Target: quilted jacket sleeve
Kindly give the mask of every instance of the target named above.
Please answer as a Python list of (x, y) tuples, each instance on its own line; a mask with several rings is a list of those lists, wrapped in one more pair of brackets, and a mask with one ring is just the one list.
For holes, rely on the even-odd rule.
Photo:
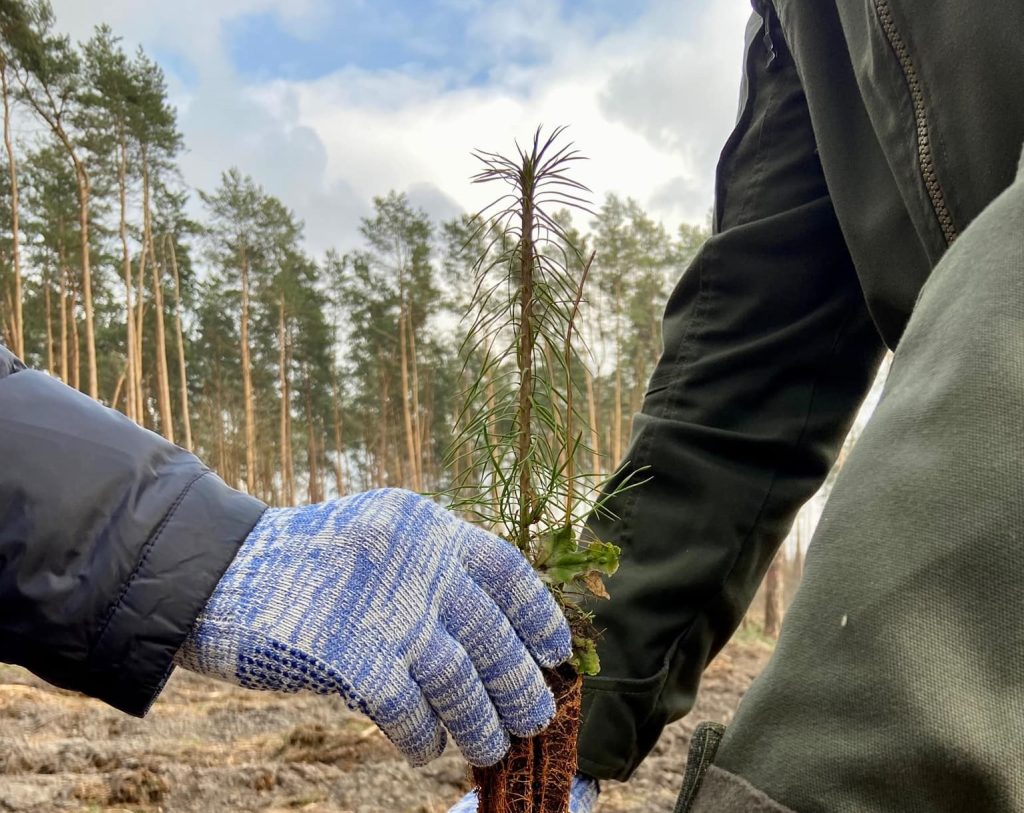
[(89, 694), (131, 714), (144, 715), (171, 672), (173, 656), (240, 545), (266, 507), (260, 502), (230, 488), (192, 455), (43, 373), (30, 370), (0, 345), (0, 661), (22, 665), (55, 685)]

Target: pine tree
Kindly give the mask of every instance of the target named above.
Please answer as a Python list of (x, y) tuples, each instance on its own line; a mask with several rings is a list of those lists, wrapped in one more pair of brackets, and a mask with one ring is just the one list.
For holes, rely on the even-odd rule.
[(12, 278), (10, 330), (12, 335), (12, 347), (19, 356), (25, 356), (22, 277), (21, 234), (20, 220), (21, 208), (18, 179), (18, 169), (11, 124), (13, 103), (17, 101), (16, 88), (19, 76), (23, 73), (25, 59), (31, 60), (41, 48), (41, 34), (52, 21), (52, 12), (48, 3), (43, 0), (6, 0), (0, 7), (0, 91), (3, 103), (3, 125), (10, 195), (6, 222), (10, 223), (10, 259)]
[(116, 186), (118, 193), (118, 233), (121, 246), (121, 262), (125, 293), (124, 302), (126, 334), (125, 344), (126, 368), (126, 414), (133, 420), (143, 423), (141, 342), (137, 336), (141, 331), (141, 300), (137, 309), (133, 300), (133, 276), (132, 251), (129, 234), (129, 200), (131, 177), (137, 165), (137, 151), (129, 136), (129, 124), (132, 108), (137, 102), (138, 94), (126, 55), (109, 26), (100, 26), (83, 48), (83, 71), (87, 83), (83, 96), (83, 110), (80, 120), (87, 125), (94, 152), (107, 153), (106, 157), (115, 167)]
[(81, 132), (77, 125), (83, 111), (81, 90), (84, 86), (80, 59), (67, 36), (54, 34), (52, 10), (47, 2), (38, 2), (32, 6), (33, 12), (23, 35), (9, 42), (14, 54), (15, 75), (21, 97), (32, 109), (64, 149), (74, 168), (78, 207), (78, 230), (82, 304), (84, 309), (86, 358), (88, 379), (87, 393), (94, 398), (99, 398), (99, 385), (89, 229), (91, 186), (85, 151), (80, 141)]
[(425, 461), (430, 457), (429, 444), (424, 444), (424, 429), (428, 424), (431, 410), (424, 392), (426, 359), (437, 354), (426, 334), (428, 324), (440, 309), (432, 257), (432, 225), (423, 213), (413, 210), (405, 196), (393, 193), (375, 200), (374, 216), (363, 220), (361, 231), (367, 248), (352, 253), (338, 271), (337, 289), (349, 304), (347, 342), (354, 360), (345, 375), (355, 383), (354, 410), (371, 453), (374, 485), (399, 484), (422, 490), (426, 485)]
[[(50, 142), (29, 153), (22, 162), (23, 189), (26, 212), (23, 225), (28, 247), (27, 258), (34, 267), (42, 271), (43, 296), (50, 298), (56, 326), (52, 330), (55, 349), (46, 355), (54, 357), (49, 371), (71, 386), (78, 382), (78, 371), (74, 364), (73, 347), (78, 315), (77, 275), (72, 271), (78, 261), (77, 220), (78, 213), (74, 173), (61, 145)], [(46, 312), (48, 317), (52, 310), (48, 305)]]
[(432, 226), (424, 213), (413, 210), (405, 196), (392, 193), (385, 197), (374, 199), (375, 216), (363, 220), (361, 232), (368, 245), (365, 262), (374, 275), (376, 284), (391, 290), (397, 303), (397, 353), (399, 368), (399, 394), (404, 428), (407, 480), (415, 490), (423, 490), (420, 398), (417, 347), (424, 324), (436, 307), (436, 293), (431, 255)]
[(27, 8), (19, 3), (11, 3), (0, 11), (0, 91), (3, 107), (3, 136), (7, 159), (10, 198), (6, 202), (9, 217), (4, 220), (10, 223), (11, 246), (10, 251), (10, 261), (12, 272), (12, 287), (10, 309), (10, 320), (11, 346), (17, 356), (25, 357), (24, 318), (20, 240), (20, 208), (17, 165), (11, 128), (12, 108), (13, 53), (8, 43), (16, 28), (25, 26), (29, 23)]
[(198, 451), (228, 483), (237, 486), (245, 480), (238, 450), (244, 447), (244, 432), (239, 408), (242, 403), (243, 385), (237, 351), (240, 345), (237, 296), (232, 279), (234, 270), (216, 271), (197, 287), (195, 314), (196, 335), (193, 347), (192, 372), (196, 385), (197, 420), (194, 441)]
[(176, 113), (168, 102), (166, 83), (162, 69), (139, 49), (131, 63), (130, 72), (136, 102), (129, 107), (128, 130), (138, 150), (138, 163), (142, 185), (142, 218), (143, 258), (147, 258), (150, 267), (156, 332), (154, 343), (157, 373), (158, 399), (163, 433), (171, 442), (175, 440), (169, 369), (167, 359), (168, 345), (165, 326), (164, 264), (158, 260), (153, 225), (154, 214), (153, 205), (154, 189), (163, 185), (174, 171), (176, 157), (182, 148), (182, 138), (177, 126)]
[(231, 287), (238, 292), (239, 345), (244, 422), (245, 484), (250, 494), (256, 492), (256, 425), (250, 335), (253, 292), (253, 270), (261, 267), (263, 260), (261, 209), (264, 193), (249, 176), (244, 176), (235, 168), (222, 175), (220, 187), (213, 193), (199, 193), (206, 206), (211, 221), (207, 227), (209, 257), (231, 282)]
[(607, 425), (610, 429), (609, 454), (617, 461), (621, 460), (623, 451), (624, 392), (623, 377), (624, 340), (627, 317), (627, 300), (632, 268), (630, 260), (631, 249), (625, 204), (616, 195), (609, 195), (592, 224), (594, 231), (594, 246), (597, 258), (594, 269), (596, 286), (605, 299), (604, 315), (611, 328), (610, 342), (613, 354), (613, 383), (614, 389), (611, 420)]
[(202, 229), (186, 215), (187, 192), (178, 181), (177, 170), (160, 177), (154, 186), (152, 230), (161, 271), (160, 276), (168, 285), (168, 295), (164, 297), (166, 318), (174, 324), (174, 347), (167, 350), (177, 359), (174, 371), (178, 405), (177, 418), (178, 436), (185, 448), (194, 449), (189, 363), (191, 357), (186, 327), (186, 315), (196, 304), (196, 272), (194, 267), (191, 242)]

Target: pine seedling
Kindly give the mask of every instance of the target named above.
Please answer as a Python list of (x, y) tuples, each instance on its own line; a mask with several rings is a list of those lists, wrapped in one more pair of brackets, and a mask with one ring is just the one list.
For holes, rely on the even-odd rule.
[(596, 674), (599, 668), (590, 617), (581, 604), (585, 597), (608, 597), (601, 578), (613, 574), (618, 566), (619, 548), (598, 540), (581, 538), (577, 531), (591, 512), (603, 510), (595, 472), (582, 472), (576, 461), (592, 459), (583, 439), (591, 435), (574, 395), (582, 377), (585, 348), (576, 327), (593, 256), (586, 256), (572, 242), (558, 210), (587, 210), (587, 188), (570, 176), (582, 157), (572, 144), (561, 144), (562, 127), (545, 138), (539, 128), (526, 148), (517, 144), (513, 158), (490, 152), (474, 153), (484, 166), (473, 181), (504, 187), (503, 193), (477, 216), (471, 242), (479, 247), (466, 336), (461, 348), (467, 385), (448, 462), (459, 474), (451, 493), (453, 509), (477, 521), (518, 547), (549, 587), (570, 620), (575, 651), (571, 664), (547, 675), (560, 707), (551, 728), (536, 738), (514, 742), (508, 758), (492, 768), (474, 770), (482, 813), (564, 813), (574, 770), (582, 674)]

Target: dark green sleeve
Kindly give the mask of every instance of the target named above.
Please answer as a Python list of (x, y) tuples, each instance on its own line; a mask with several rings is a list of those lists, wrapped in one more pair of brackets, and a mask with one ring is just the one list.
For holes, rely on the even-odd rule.
[(240, 545), (263, 512), (265, 505), (230, 488), (192, 455), (43, 373), (29, 370), (0, 345), (0, 661), (21, 664), (56, 685), (89, 694), (132, 714), (142, 715), (159, 692), (172, 668), (172, 658)]
[(630, 474), (648, 481), (608, 502), (616, 518), (594, 517), (589, 526), (597, 537), (623, 547), (622, 568), (608, 584), (612, 599), (595, 605), (602, 675), (587, 682), (579, 756), (581, 770), (601, 778), (626, 779), (654, 745), (664, 726), (691, 709), (703, 670), (736, 629), (763, 575), (798, 510), (825, 479), (881, 359), (883, 347), (870, 318), (823, 178), (801, 84), (779, 37), (772, 62), (756, 17), (750, 33), (741, 116), (719, 160), (714, 233), (682, 278), (668, 302), (664, 322), (664, 352), (652, 378), (617, 483)]

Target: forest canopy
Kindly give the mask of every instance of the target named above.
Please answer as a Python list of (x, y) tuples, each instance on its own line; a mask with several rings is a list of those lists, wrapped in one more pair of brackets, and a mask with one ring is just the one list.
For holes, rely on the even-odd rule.
[[(311, 256), (295, 212), (260, 186), (259, 167), (225, 167), (216, 189), (191, 190), (179, 167), (185, 144), (161, 65), (141, 49), (129, 50), (113, 29), (99, 24), (88, 41), (76, 43), (62, 33), (46, 0), (0, 0), (0, 90), (3, 96), (5, 179), (0, 185), (0, 342), (37, 367), (198, 454), (230, 483), (276, 505), (312, 500), (383, 485), (443, 492), (453, 476), (442, 464), (458, 419), (465, 373), (458, 357), (480, 235), (471, 214), (437, 223), (399, 192), (383, 190), (360, 223), (360, 241)], [(593, 426), (582, 465), (597, 477), (620, 461), (661, 344), (660, 319), (669, 292), (708, 235), (707, 227), (687, 223), (671, 229), (649, 217), (636, 201), (611, 194), (587, 216), (565, 221), (567, 234), (584, 254), (596, 256), (579, 325), (592, 352), (572, 378)]]

